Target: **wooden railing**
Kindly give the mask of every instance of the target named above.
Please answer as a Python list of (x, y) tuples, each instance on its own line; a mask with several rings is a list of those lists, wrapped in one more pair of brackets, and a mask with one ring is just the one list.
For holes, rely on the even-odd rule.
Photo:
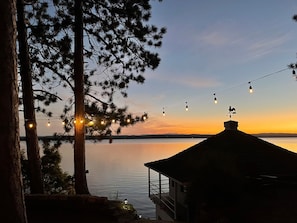
[(150, 185), (150, 192), (149, 196), (153, 202), (157, 204), (168, 213), (168, 215), (174, 219), (175, 217), (175, 210), (174, 205), (175, 207), (175, 201), (169, 195), (169, 187), (168, 183), (161, 182), (161, 184), (158, 183), (160, 182), (152, 182), (151, 180)]

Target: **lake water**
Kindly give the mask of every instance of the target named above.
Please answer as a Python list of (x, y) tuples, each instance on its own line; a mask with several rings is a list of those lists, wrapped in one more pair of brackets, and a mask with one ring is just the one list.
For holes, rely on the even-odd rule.
[[(146, 218), (155, 219), (155, 207), (153, 203), (148, 197), (148, 169), (144, 167), (144, 163), (169, 157), (194, 145), (206, 139), (200, 138), (185, 138), (181, 139), (122, 139), (114, 140), (111, 145), (107, 140), (99, 142), (86, 141), (86, 169), (90, 170), (87, 176), (88, 185), (91, 195), (104, 196), (110, 199), (118, 199), (122, 200), (127, 199), (129, 203), (133, 204), (139, 214)], [(65, 142), (60, 150), (62, 157), (61, 167), (70, 174), (73, 174), (73, 149), (72, 145)], [(292, 151), (297, 152), (297, 138), (292, 137), (280, 138), (274, 137), (272, 138), (263, 138), (264, 140), (272, 143)]]

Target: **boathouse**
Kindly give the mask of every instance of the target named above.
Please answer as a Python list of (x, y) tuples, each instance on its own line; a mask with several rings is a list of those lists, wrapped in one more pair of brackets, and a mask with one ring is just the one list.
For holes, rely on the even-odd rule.
[(160, 220), (190, 222), (289, 222), (285, 218), (297, 219), (297, 154), (253, 136), (238, 130), (238, 122), (230, 120), (224, 123), (225, 130), (169, 158), (143, 164), (148, 168), (149, 196), (156, 206), (156, 218)]

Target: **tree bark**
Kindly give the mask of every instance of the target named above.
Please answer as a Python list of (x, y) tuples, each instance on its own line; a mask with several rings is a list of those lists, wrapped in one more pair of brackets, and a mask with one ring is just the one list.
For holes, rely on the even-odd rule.
[(0, 57), (0, 88), (1, 90), (0, 101), (0, 155), (0, 216), (1, 222), (18, 223), (26, 223), (26, 213), (22, 185), (20, 157), (19, 130), (18, 107), (17, 71), (16, 40), (16, 20), (15, 16), (16, 8), (16, 4), (15, 0), (0, 0)]
[(34, 100), (32, 84), (32, 73), (27, 40), (27, 32), (25, 23), (24, 10), (24, 0), (17, 0), (17, 18), (18, 16), (17, 25), (18, 35), (19, 51), (20, 73), (22, 85), (22, 89), (23, 105), (25, 125), (26, 141), (28, 161), (29, 162), (30, 190), (32, 194), (43, 194), (43, 182), (41, 170), (41, 163), (39, 150), (36, 119), (35, 115)]
[(75, 185), (75, 189), (77, 194), (89, 194), (86, 177), (85, 160), (85, 128), (84, 117), (85, 113), (84, 96), (84, 79), (83, 46), (83, 21), (82, 4), (82, 0), (75, 0), (75, 21), (74, 30), (75, 34), (74, 59), (74, 80), (75, 110), (75, 129), (74, 152), (74, 169)]

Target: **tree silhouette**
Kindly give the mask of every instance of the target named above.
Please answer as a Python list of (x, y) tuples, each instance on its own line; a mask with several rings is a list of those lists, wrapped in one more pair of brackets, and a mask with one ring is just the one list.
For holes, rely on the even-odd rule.
[[(49, 91), (54, 91), (57, 85), (69, 88), (74, 92), (75, 100), (71, 99), (64, 109), (64, 113), (61, 117), (65, 124), (65, 130), (70, 131), (72, 127), (75, 127), (75, 139), (84, 140), (83, 128), (87, 127), (87, 132), (108, 135), (112, 134), (110, 126), (116, 123), (117, 128), (115, 132), (120, 133), (122, 127), (132, 125), (146, 119), (147, 115), (133, 117), (128, 111), (126, 106), (117, 105), (114, 100), (114, 96), (119, 94), (126, 98), (128, 86), (133, 82), (143, 84), (145, 79), (143, 73), (148, 69), (154, 69), (158, 67), (160, 60), (159, 55), (153, 51), (161, 46), (162, 38), (166, 31), (165, 27), (160, 29), (153, 25), (148, 24), (151, 14), (151, 7), (148, 0), (129, 1), (125, 0), (115, 1), (109, 0), (97, 1), (89, 0), (83, 1), (81, 6), (83, 21), (82, 30), (77, 30), (76, 12), (75, 1), (53, 1), (50, 6), (48, 1), (38, 1), (30, 5), (31, 9), (27, 11), (30, 52), (34, 73), (33, 77), (36, 82), (46, 86)], [(76, 184), (85, 184), (84, 161), (84, 151), (83, 144), (75, 142), (75, 151), (79, 151), (75, 159), (76, 163), (79, 159), (81, 179), (76, 179)], [(81, 64), (81, 60), (74, 59), (78, 50), (76, 41), (78, 32), (83, 32), (83, 43), (80, 50), (83, 54), (83, 59), (86, 70)], [(86, 125), (86, 117), (96, 116), (110, 124), (101, 126), (95, 125)], [(73, 105), (75, 105), (75, 118), (71, 114)], [(83, 109), (94, 112), (95, 113), (85, 113)], [(87, 193), (86, 189), (81, 189), (82, 193)], [(76, 80), (80, 72), (80, 81)], [(98, 108), (97, 112), (93, 108)], [(79, 131), (77, 126), (81, 126)], [(80, 136), (76, 135), (80, 131)], [(80, 90), (76, 89), (79, 85)], [(84, 105), (82, 109), (82, 100)], [(76, 121), (75, 125), (72, 120)]]
[(20, 163), (19, 127), (18, 110), (17, 66), (16, 43), (16, 19), (15, 15), (16, 9), (16, 1), (10, 0), (0, 1), (0, 28), (1, 32), (0, 39), (0, 86), (2, 93), (0, 96), (0, 109), (1, 113), (0, 118), (0, 141), (1, 145), (0, 152), (0, 178), (1, 182), (0, 187), (0, 208), (1, 206), (0, 216), (1, 222), (22, 223), (27, 223), (26, 214), (22, 187)]
[(17, 22), (18, 38), (19, 60), (20, 74), (22, 86), (22, 97), (24, 118), (25, 122), (26, 144), (27, 150), (28, 162), (30, 181), (30, 192), (33, 194), (43, 194), (43, 181), (41, 171), (41, 162), (40, 158), (38, 141), (37, 130), (37, 126), (35, 114), (34, 99), (32, 83), (32, 73), (27, 40), (27, 31), (25, 23), (24, 6), (24, 0), (17, 0)]

